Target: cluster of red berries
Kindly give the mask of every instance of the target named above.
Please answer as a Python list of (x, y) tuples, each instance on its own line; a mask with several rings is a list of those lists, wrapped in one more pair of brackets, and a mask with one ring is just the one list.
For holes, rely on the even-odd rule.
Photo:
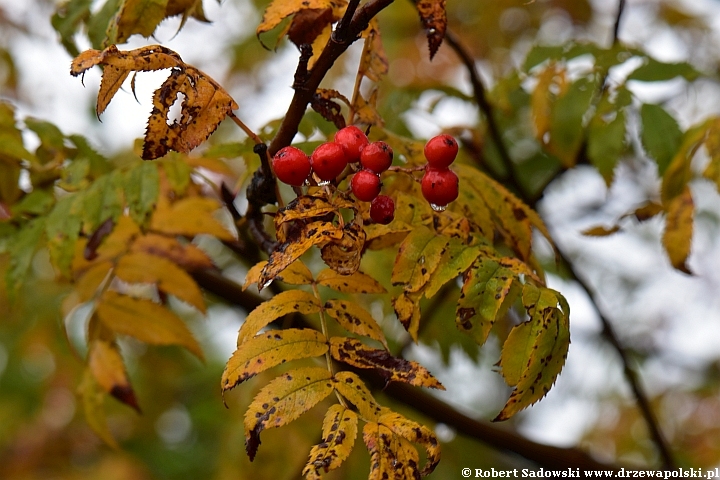
[[(360, 168), (350, 179), (350, 189), (358, 200), (371, 202), (370, 217), (375, 223), (386, 224), (393, 220), (395, 205), (391, 197), (380, 195), (381, 187), (380, 174), (389, 169), (393, 160), (393, 151), (387, 143), (380, 141), (370, 143), (364, 132), (355, 126), (348, 126), (338, 131), (333, 141), (320, 144), (310, 156), (294, 146), (286, 147), (277, 152), (272, 161), (272, 167), (278, 179), (287, 184), (295, 186), (303, 186), (312, 171), (320, 181), (328, 182), (334, 180), (343, 172), (348, 164), (360, 164)], [(448, 167), (454, 160), (458, 152), (458, 144), (452, 136), (444, 134), (430, 139), (425, 146), (424, 151), (427, 163), (421, 182), (423, 196), (434, 208), (441, 209), (458, 197), (458, 177)]]
[(448, 168), (455, 159), (458, 152), (458, 143), (451, 135), (442, 134), (429, 139), (424, 148), (424, 153), (427, 163), (421, 182), (422, 194), (427, 201), (436, 208), (441, 209), (457, 198), (459, 193), (459, 181), (457, 175)]
[(337, 131), (334, 141), (320, 144), (309, 157), (297, 147), (288, 146), (277, 152), (272, 161), (272, 167), (278, 179), (287, 184), (295, 186), (302, 186), (312, 171), (322, 181), (332, 181), (341, 173), (349, 163), (359, 163), (363, 168), (354, 174), (350, 182), (351, 191), (359, 200), (371, 202), (370, 215), (375, 223), (388, 224), (394, 217), (394, 202), (390, 197), (380, 194), (381, 187), (380, 174), (389, 168), (393, 159), (392, 149), (386, 143), (381, 141), (370, 143), (364, 132), (355, 126), (349, 126)]

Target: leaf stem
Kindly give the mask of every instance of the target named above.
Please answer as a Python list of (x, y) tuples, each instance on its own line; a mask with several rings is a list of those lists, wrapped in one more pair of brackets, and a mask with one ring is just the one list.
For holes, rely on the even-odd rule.
[(264, 143), (257, 134), (256, 134), (246, 125), (231, 111), (227, 114), (238, 127), (239, 127), (257, 144)]

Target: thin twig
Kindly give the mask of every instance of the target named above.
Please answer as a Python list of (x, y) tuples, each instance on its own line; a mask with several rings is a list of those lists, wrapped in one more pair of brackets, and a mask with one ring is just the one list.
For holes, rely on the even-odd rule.
[(237, 125), (253, 140), (255, 144), (263, 143), (257, 134), (256, 134), (246, 125), (231, 111), (227, 114), (231, 119)]
[(626, 0), (619, 0), (617, 14), (616, 12), (616, 17), (613, 29), (613, 45), (616, 45), (619, 41), (619, 33), (621, 21), (623, 14), (625, 6)]

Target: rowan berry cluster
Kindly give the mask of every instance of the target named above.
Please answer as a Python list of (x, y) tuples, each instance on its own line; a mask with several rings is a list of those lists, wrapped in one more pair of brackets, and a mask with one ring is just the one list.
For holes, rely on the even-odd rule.
[(458, 143), (451, 135), (442, 134), (430, 139), (424, 147), (424, 153), (427, 163), (421, 182), (421, 188), (424, 198), (432, 205), (437, 208), (443, 208), (458, 197), (459, 191), (459, 181), (457, 175), (448, 168), (455, 159), (458, 152)]
[[(395, 206), (392, 198), (380, 194), (382, 186), (380, 175), (391, 167), (393, 159), (393, 152), (390, 146), (382, 141), (370, 142), (364, 132), (355, 126), (348, 126), (338, 131), (333, 141), (320, 144), (310, 156), (294, 146), (286, 147), (277, 152), (272, 161), (273, 170), (280, 181), (293, 186), (303, 186), (312, 171), (321, 182), (329, 182), (334, 180), (344, 171), (348, 164), (354, 164), (355, 171), (350, 180), (350, 190), (359, 201), (370, 202), (370, 217), (375, 223), (386, 224), (393, 220)], [(442, 209), (458, 197), (458, 176), (448, 168), (458, 154), (458, 144), (451, 135), (442, 134), (430, 139), (425, 146), (424, 153), (427, 163), (421, 182), (421, 188), (424, 198), (436, 209)], [(400, 171), (412, 172), (401, 168)]]
[(373, 221), (383, 224), (389, 223), (394, 217), (394, 202), (390, 197), (380, 194), (381, 188), (380, 173), (388, 169), (392, 163), (393, 157), (392, 149), (384, 142), (379, 141), (370, 143), (364, 132), (355, 126), (348, 126), (338, 131), (333, 141), (320, 144), (309, 157), (296, 147), (288, 146), (277, 152), (272, 161), (273, 170), (280, 181), (293, 186), (302, 186), (312, 171), (322, 181), (326, 182), (334, 180), (343, 172), (348, 164), (360, 164), (361, 169), (354, 174), (350, 181), (350, 189), (358, 200), (371, 202), (370, 215)]

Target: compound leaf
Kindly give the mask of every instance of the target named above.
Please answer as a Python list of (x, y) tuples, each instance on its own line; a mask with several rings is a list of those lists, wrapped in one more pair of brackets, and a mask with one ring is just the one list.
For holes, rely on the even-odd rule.
[(288, 361), (305, 358), (315, 357), (325, 354), (328, 349), (327, 340), (321, 333), (311, 329), (288, 329), (269, 332), (253, 337), (239, 346), (228, 361), (222, 376), (221, 382), (223, 391), (229, 390), (248, 379), (263, 371)]
[(282, 426), (294, 420), (331, 394), (334, 390), (331, 373), (325, 368), (309, 367), (290, 371), (273, 380), (256, 395), (245, 414), (244, 421), (246, 444), (246, 452), (252, 462), (260, 443), (259, 436), (262, 430)]

